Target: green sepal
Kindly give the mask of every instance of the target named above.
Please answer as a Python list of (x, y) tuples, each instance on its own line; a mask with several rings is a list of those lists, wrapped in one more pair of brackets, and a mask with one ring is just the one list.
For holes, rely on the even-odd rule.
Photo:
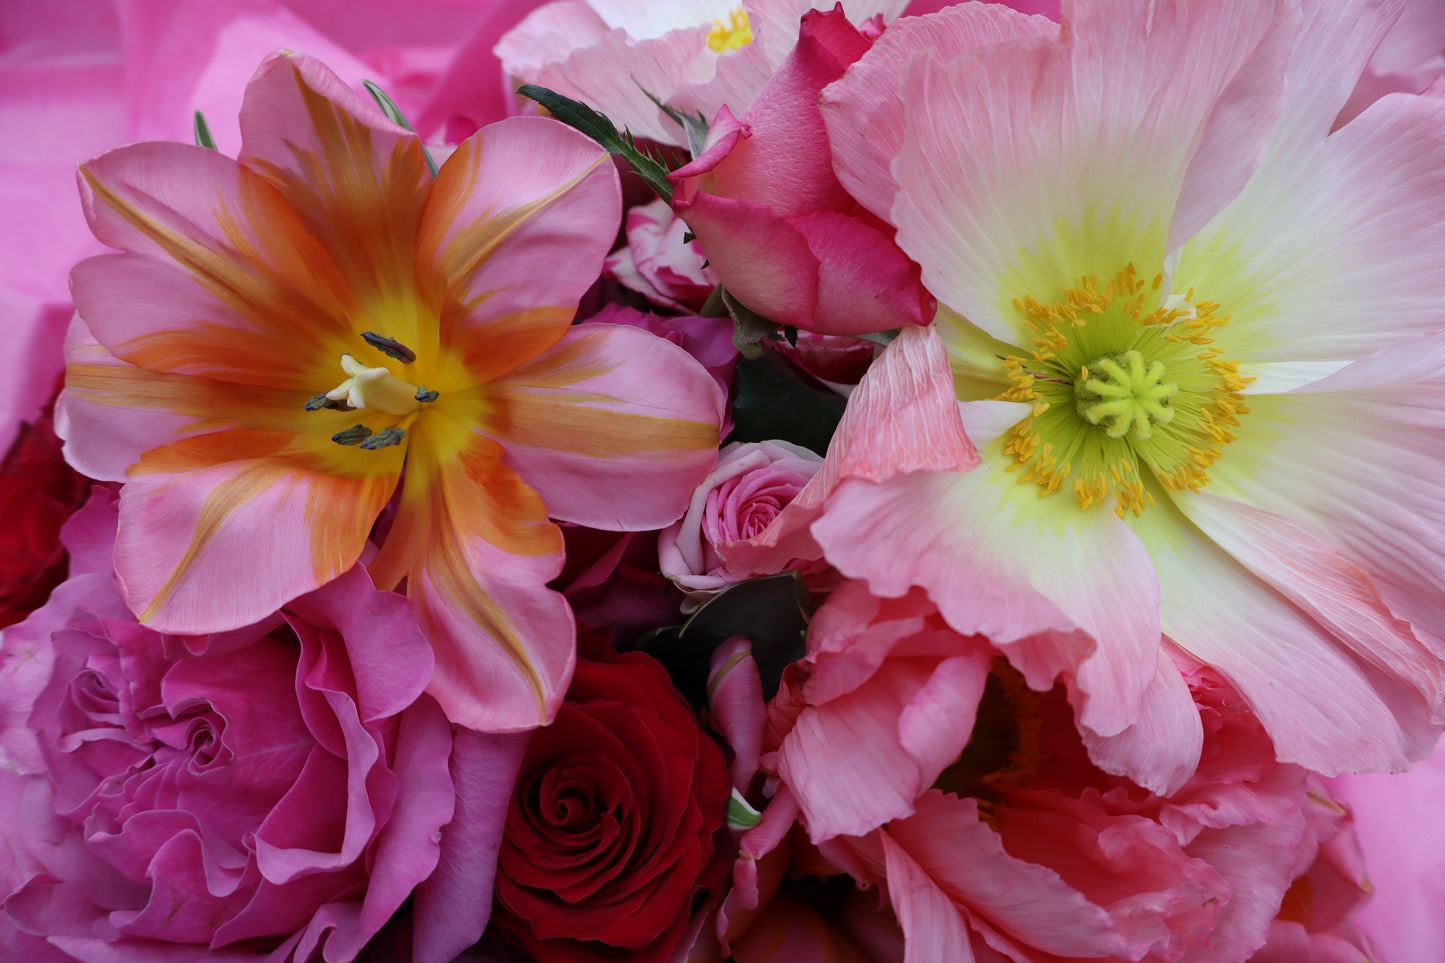
[[(362, 80), (363, 85), (389, 120), (406, 129), (415, 133), (414, 129), (400, 109), (379, 85), (370, 80)], [(435, 179), (440, 171), (423, 143), (422, 152), (430, 174)]]
[(619, 133), (615, 125), (604, 115), (583, 103), (566, 97), (544, 87), (527, 84), (519, 87), (517, 93), (536, 101), (548, 110), (554, 118), (590, 137), (610, 153), (622, 157), (655, 193), (671, 205), (673, 192), (671, 184), (667, 181), (668, 167), (657, 157), (647, 154), (636, 146), (633, 135), (627, 129)]
[(727, 440), (753, 442), (782, 440), (803, 446), (821, 455), (825, 453), (845, 407), (845, 399), (833, 392), (807, 384), (791, 366), (774, 352), (768, 351), (755, 358), (745, 358), (737, 365), (734, 383), (733, 429)]
[(752, 807), (742, 795), (734, 788), (727, 803), (726, 812), (726, 821), (729, 829), (745, 831), (756, 827), (761, 821), (761, 813)]
[(198, 110), (194, 111), (193, 126), (194, 139), (197, 146), (213, 150), (219, 150), (202, 111)]
[(696, 159), (703, 151), (709, 130), (708, 122), (701, 113), (690, 114), (665, 105), (657, 96), (642, 88), (643, 93), (667, 116), (680, 126), (686, 134), (690, 154)]

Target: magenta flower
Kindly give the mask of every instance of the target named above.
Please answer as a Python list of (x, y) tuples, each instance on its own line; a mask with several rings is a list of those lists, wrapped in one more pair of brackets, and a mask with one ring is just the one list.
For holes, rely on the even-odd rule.
[[(212, 951), (217, 959), (353, 959), (419, 884), (458, 859), (442, 842), (444, 829), (468, 841), (499, 838), (506, 795), (479, 802), (462, 781), (476, 771), (454, 753), (452, 728), (435, 702), (424, 694), (433, 659), (408, 601), (373, 588), (358, 567), (238, 638), (211, 640), (213, 652), (193, 658), (181, 647), (208, 641), (168, 638), (134, 623), (109, 573), (86, 572), (59, 587), (47, 606), (5, 633), (0, 685), (0, 850), (0, 897), (5, 925), (28, 935), (35, 958), (190, 960)], [(473, 887), (489, 885), (490, 866), (484, 876), (435, 883), (463, 888), (418, 895), (418, 908), (434, 929), (417, 935), (418, 959), (444, 960), (478, 937), (486, 917), (446, 921), (428, 901), (465, 899)]]
[(201, 634), (247, 624), (342, 573), (359, 559), (376, 516), (399, 489), (396, 517), (370, 569), (379, 587), (406, 586), (438, 656), (430, 689), (453, 721), (484, 730), (521, 730), (549, 720), (565, 690), (574, 658), (572, 615), (561, 595), (544, 588), (561, 568), (562, 539), (548, 515), (601, 529), (654, 529), (676, 518), (714, 458), (722, 396), (709, 375), (680, 349), (632, 327), (570, 325), (578, 299), (597, 276), (621, 213), (616, 173), (601, 148), (555, 121), (520, 117), (482, 130), (458, 147), (433, 183), (416, 136), (390, 123), (320, 65), (303, 57), (277, 56), (263, 64), (245, 94), (241, 161), (187, 145), (154, 143), (118, 149), (83, 166), (80, 181), (96, 237), (126, 253), (84, 260), (72, 274), (79, 321), (73, 330), (61, 420), (71, 462), (93, 477), (124, 481), (115, 564), (128, 603), (145, 624), (162, 631)]

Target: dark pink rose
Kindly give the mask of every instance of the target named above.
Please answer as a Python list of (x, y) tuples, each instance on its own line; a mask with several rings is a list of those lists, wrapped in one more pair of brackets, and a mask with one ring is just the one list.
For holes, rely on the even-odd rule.
[(730, 444), (722, 449), (716, 466), (695, 491), (685, 515), (660, 535), (658, 550), (661, 572), (694, 598), (702, 598), (756, 573), (730, 564), (730, 550), (761, 534), (812, 478), (822, 463), (822, 457), (806, 449), (781, 440)]
[[(305, 959), (351, 960), (418, 887), (417, 960), (446, 960), (479, 937), (489, 903), (492, 864), (470, 865), (468, 851), (495, 847), (502, 812), (488, 813), (464, 781), (489, 764), (509, 786), (517, 759), (479, 747), (454, 733), (439, 708), (424, 692), (433, 658), (406, 599), (375, 590), (359, 566), (323, 588), (289, 603), (270, 631), (246, 645), (215, 644), (205, 657), (188, 656), (186, 640), (162, 636), (134, 622), (110, 573), (84, 573), (59, 586), (46, 606), (4, 633), (0, 696), (0, 921), (24, 943), (82, 960)], [(439, 924), (435, 902), (454, 900), (466, 896), (467, 918)], [(491, 792), (505, 807), (506, 785)]]
[(834, 175), (828, 136), (818, 104), (819, 93), (868, 50), (873, 41), (850, 24), (840, 10), (825, 13), (814, 10), (804, 16), (796, 48), (739, 119), (725, 107), (713, 119), (703, 154), (669, 176), (675, 187), (673, 208), (692, 230), (721, 283), (747, 307), (777, 323), (834, 334), (880, 331), (930, 321), (936, 304), (921, 285), (920, 271), (894, 243), (894, 228), (860, 206)]

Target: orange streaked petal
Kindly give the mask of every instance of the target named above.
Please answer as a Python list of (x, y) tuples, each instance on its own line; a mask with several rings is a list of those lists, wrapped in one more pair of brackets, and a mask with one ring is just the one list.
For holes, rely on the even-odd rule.
[(356, 562), (375, 518), (395, 487), (402, 454), (391, 450), (355, 454), (376, 455), (376, 473), (345, 478), (332, 473), (331, 455), (308, 437), (279, 432), (226, 431), (186, 438), (143, 455), (122, 491), (115, 559), (117, 573), (128, 603), (143, 621), (160, 631), (196, 634), (226, 630), (252, 623), (275, 611), (284, 603), (331, 580)]
[(588, 138), (549, 118), (519, 117), (488, 126), (463, 142), (442, 168), (427, 207), (420, 234), (417, 264), (445, 287), (445, 306), (441, 318), (443, 346), (462, 355), (477, 382), (484, 382), (541, 353), (565, 333), (581, 296), (598, 276), (620, 222), (620, 190), (617, 175), (605, 152)]
[(483, 731), (516, 731), (549, 722), (565, 692), (575, 658), (575, 628), (566, 600), (545, 585), (561, 571), (563, 545), (559, 529), (548, 521), (541, 501), (501, 460), (496, 444), (475, 434), (461, 448), (444, 444), (425, 418), (417, 423), (397, 517), (372, 570), (378, 585), (393, 585), (404, 577), (436, 652), (437, 665), (429, 690), (453, 722)]

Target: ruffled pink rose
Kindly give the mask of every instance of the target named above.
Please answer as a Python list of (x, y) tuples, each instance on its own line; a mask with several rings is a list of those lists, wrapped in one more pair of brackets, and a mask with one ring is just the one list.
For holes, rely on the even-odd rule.
[(725, 106), (713, 120), (705, 149), (697, 159), (671, 174), (674, 208), (696, 236), (718, 278), (745, 306), (777, 323), (834, 334), (856, 334), (927, 323), (933, 317), (934, 301), (921, 285), (920, 269), (894, 244), (894, 228), (861, 207), (834, 175), (829, 139), (818, 103), (819, 93), (868, 50), (872, 43), (837, 10), (825, 14), (814, 10), (804, 16), (796, 48), (739, 120)]
[(752, 833), (779, 835), (773, 810), (794, 811), (823, 855), (862, 883), (883, 886), (908, 942), (908, 961), (958, 958), (959, 946), (1019, 961), (1084, 958), (1141, 960), (1244, 959), (1264, 944), (1287, 888), (1316, 856), (1303, 811), (1310, 785), (1305, 769), (1277, 763), (1269, 738), (1240, 698), (1218, 675), (1175, 652), (1203, 737), (1201, 763), (1178, 791), (1162, 797), (1105, 771), (1090, 757), (1062, 684), (1038, 692), (981, 637), (954, 633), (918, 589), (899, 599), (880, 599), (851, 581), (839, 587), (810, 623), (807, 658), (786, 674), (765, 731), (762, 767), (781, 783), (759, 826), (741, 841), (749, 851)]
[(730, 551), (761, 533), (811, 479), (822, 463), (820, 455), (782, 440), (753, 443), (731, 443), (722, 449), (716, 466), (695, 491), (685, 515), (661, 534), (658, 549), (661, 572), (694, 598), (701, 598), (757, 573), (731, 564)]
[[(360, 567), (295, 602), (244, 638), (183, 639), (160, 635), (134, 622), (110, 573), (83, 573), (60, 586), (45, 607), (5, 633), (0, 695), (0, 897), (2, 926), (35, 958), (141, 960), (354, 958), (419, 885), (415, 958), (444, 961), (479, 937), (488, 911), (492, 864), (474, 855), (497, 845), (507, 786), (495, 791), (491, 811), (466, 782), (487, 765), (509, 780), (515, 772), (515, 745), (478, 762), (471, 733), (454, 743), (452, 728), (425, 689), (433, 658), (405, 598), (376, 591)], [(187, 656), (187, 649), (213, 649), (203, 657)]]

